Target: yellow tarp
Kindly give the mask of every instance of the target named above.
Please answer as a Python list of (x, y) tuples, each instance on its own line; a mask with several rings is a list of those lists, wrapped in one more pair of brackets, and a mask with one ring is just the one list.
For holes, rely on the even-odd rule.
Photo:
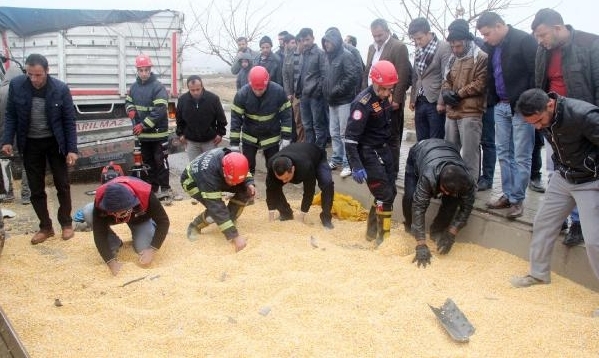
[[(332, 209), (332, 215), (336, 217), (341, 220), (358, 221), (365, 221), (368, 215), (368, 211), (362, 206), (360, 202), (348, 195), (343, 194), (335, 192)], [(321, 197), (320, 192), (315, 195), (312, 205), (320, 205), (321, 201)]]

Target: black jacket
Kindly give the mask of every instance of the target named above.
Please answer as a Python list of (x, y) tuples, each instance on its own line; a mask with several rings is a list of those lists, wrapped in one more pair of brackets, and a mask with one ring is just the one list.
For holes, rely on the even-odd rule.
[(263, 58), (261, 54), (257, 55), (254, 59), (253, 64), (255, 66), (261, 66), (265, 68), (268, 72), (270, 77), (270, 81), (274, 82), (282, 86), (283, 85), (282, 74), (282, 62), (279, 56), (275, 53), (271, 53), (268, 57)]
[(314, 197), (317, 178), (317, 169), (322, 161), (327, 161), (326, 152), (313, 143), (292, 143), (274, 155), (269, 161), (267, 168), (268, 170), (266, 180), (266, 201), (269, 210), (279, 210), (280, 213), (289, 214), (290, 208), (283, 192), (284, 183), (277, 178), (272, 167), (272, 162), (277, 158), (282, 157), (288, 157), (292, 162), (295, 167), (294, 176), (290, 183), (296, 184), (303, 183), (303, 195), (301, 205), (301, 212), (308, 212)]
[[(502, 43), (501, 61), (504, 81), (509, 101), (513, 111), (520, 94), (529, 88), (534, 88), (535, 64), (535, 59), (537, 47), (537, 42), (531, 35), (523, 31), (516, 29), (508, 25), (509, 29), (507, 34)], [(488, 53), (488, 63), (489, 77), (494, 77), (493, 58), (497, 46), (490, 46)], [(497, 97), (495, 86), (489, 88), (492, 96)]]
[(184, 135), (186, 139), (196, 142), (206, 142), (214, 139), (217, 135), (224, 136), (226, 133), (227, 120), (219, 97), (211, 92), (204, 90), (200, 98), (196, 101), (189, 92), (185, 93), (179, 100), (176, 115), (176, 132), (177, 136)]
[[(566, 97), (582, 100), (599, 106), (599, 36), (581, 31), (575, 31), (571, 26), (566, 25), (571, 35), (569, 40), (562, 48), (562, 52), (561, 56), (563, 77), (566, 87), (567, 92)], [(535, 82), (537, 87), (542, 89), (548, 92), (547, 67), (552, 52), (539, 45), (536, 57), (536, 69)]]
[(332, 43), (334, 47), (331, 52), (326, 52), (326, 56), (324, 77), (322, 89), (324, 97), (329, 105), (336, 106), (351, 103), (355, 96), (355, 91), (358, 83), (361, 79), (361, 69), (357, 66), (355, 57), (349, 51), (344, 48), (342, 38), (338, 29), (329, 29), (326, 33), (322, 40), (323, 49), (325, 46), (325, 41)]
[[(441, 172), (446, 165), (454, 165), (462, 167), (468, 172), (466, 165), (460, 155), (459, 151), (453, 144), (442, 139), (427, 139), (419, 142), (410, 149), (408, 160), (410, 163), (414, 163), (413, 168), (406, 168), (406, 171), (413, 170), (418, 179), (416, 189), (414, 192), (412, 208), (412, 229), (416, 238), (419, 239), (425, 237), (425, 215), (431, 199), (442, 194), (439, 185), (439, 180)], [(467, 220), (472, 210), (475, 198), (476, 190), (476, 183), (473, 177), (471, 189), (466, 195), (459, 197), (460, 201), (459, 209), (455, 216), (451, 225), (459, 229), (466, 225)]]
[(141, 123), (143, 126), (143, 131), (138, 137), (140, 141), (160, 141), (164, 140), (169, 136), (168, 125), (168, 113), (167, 109), (168, 103), (166, 89), (153, 72), (147, 81), (143, 82), (137, 77), (135, 83), (133, 83), (126, 98), (126, 111), (137, 110), (137, 115), (134, 119), (134, 125)]
[(554, 152), (552, 156), (556, 170), (569, 182), (577, 184), (597, 180), (599, 176), (599, 107), (580, 100), (560, 96), (554, 93), (549, 93), (550, 97), (556, 100), (556, 107), (551, 125), (541, 131), (552, 146)]

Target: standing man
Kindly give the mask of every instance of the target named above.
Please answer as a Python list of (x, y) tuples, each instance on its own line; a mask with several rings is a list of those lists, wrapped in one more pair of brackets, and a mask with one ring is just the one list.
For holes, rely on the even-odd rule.
[(445, 41), (438, 39), (435, 33), (431, 32), (430, 25), (425, 18), (416, 18), (409, 24), (408, 33), (410, 37), (414, 42), (416, 47), (412, 77), (412, 85), (410, 98), (409, 109), (416, 113), (414, 118), (417, 141), (430, 138), (445, 138), (445, 106), (440, 89), (448, 59), (451, 53), (449, 44)]
[[(235, 222), (241, 214), (246, 205), (255, 195), (254, 181), (252, 175), (248, 173), (248, 162), (245, 156), (228, 148), (216, 148), (203, 153), (192, 161), (181, 174), (181, 184), (183, 188), (191, 197), (204, 205), (206, 210), (196, 217), (189, 225), (187, 231), (187, 238), (193, 241), (197, 239), (202, 229), (215, 222), (228, 241), (234, 245), (236, 253), (246, 247), (246, 240), (239, 233), (235, 226)], [(222, 198), (221, 192), (229, 192), (235, 194), (226, 205)]]
[(187, 86), (189, 91), (180, 97), (177, 108), (176, 117), (176, 133), (182, 143), (185, 145), (189, 160), (190, 162), (201, 153), (217, 147), (226, 133), (227, 120), (219, 97), (215, 94), (204, 89), (201, 78), (196, 75), (192, 75), (187, 80)]
[(520, 115), (514, 112), (515, 105), (521, 93), (534, 86), (536, 42), (531, 35), (505, 24), (504, 20), (496, 13), (487, 11), (482, 13), (477, 22), (477, 27), (486, 43), (490, 45), (489, 57), (489, 76), (493, 76), (495, 86), (487, 90), (495, 92), (500, 101), (494, 106), (497, 155), (500, 165), (503, 194), (500, 198), (487, 204), (487, 208), (496, 209), (509, 208), (506, 217), (511, 220), (523, 215), (523, 203), (530, 177), (532, 152), (534, 144), (534, 129), (530, 124), (526, 123)]
[(392, 106), (389, 100), (390, 96), (398, 81), (397, 71), (391, 62), (384, 60), (379, 60), (373, 65), (370, 71), (371, 85), (361, 92), (352, 103), (345, 135), (345, 148), (352, 171), (352, 178), (359, 184), (366, 182), (374, 200), (369, 212), (367, 223), (366, 239), (380, 245), (390, 234), (391, 219), (396, 191), (395, 181), (397, 177), (394, 167), (394, 158), (389, 144), (391, 140), (390, 129)]
[(476, 191), (476, 180), (469, 172), (456, 147), (451, 143), (441, 139), (428, 139), (419, 142), (410, 149), (406, 164), (405, 173), (404, 194), (402, 202), (403, 209), (405, 230), (412, 233), (417, 241), (416, 254), (413, 262), (417, 262), (418, 267), (430, 264), (431, 252), (426, 244), (425, 225), (425, 215), (432, 199), (441, 196), (441, 206), (430, 228), (430, 236), (436, 242), (438, 252), (443, 255), (449, 252), (460, 229), (465, 226), (473, 207)]
[(469, 31), (469, 24), (464, 19), (457, 19), (450, 24), (448, 38), (452, 52), (447, 65), (447, 72), (442, 85), (441, 90), (446, 109), (447, 119), (445, 123), (445, 139), (455, 145), (459, 150), (468, 170), (473, 177), (478, 177), (480, 162), (480, 145), (482, 129), (482, 117), (485, 109), (487, 78), (487, 54), (474, 43), (474, 37)]
[(590, 265), (596, 277), (599, 278), (599, 230), (597, 218), (599, 214), (599, 142), (599, 107), (584, 101), (562, 97), (555, 93), (546, 94), (542, 89), (532, 89), (524, 92), (518, 102), (517, 109), (528, 123), (541, 130), (554, 151), (554, 160), (556, 172), (552, 177), (534, 220), (532, 238), (530, 249), (530, 270), (529, 275), (511, 278), (511, 284), (516, 287), (527, 287), (533, 285), (550, 283), (552, 252), (563, 222), (574, 207), (578, 207), (584, 236), (586, 243), (586, 251)]
[(295, 130), (292, 134), (292, 142), (305, 142), (305, 135), (300, 112), (300, 98), (299, 93), (296, 93), (302, 64), (302, 51), (303, 47), (300, 41), (291, 35), (287, 35), (284, 40), (286, 48), (285, 56), (283, 62), (283, 70), (282, 74), (283, 82), (283, 86), (288, 99), (292, 105), (292, 113)]
[(300, 211), (297, 218), (302, 223), (314, 200), (315, 188), (317, 181), (321, 192), (321, 204), (322, 210), (320, 217), (322, 225), (328, 229), (333, 229), (331, 210), (334, 196), (334, 183), (332, 178), (331, 169), (328, 164), (326, 152), (321, 149), (313, 143), (293, 143), (284, 148), (272, 157), (267, 166), (266, 191), (266, 200), (269, 212), (269, 221), (274, 221), (276, 211), (280, 212), (280, 220), (289, 220), (294, 218), (293, 212), (283, 192), (283, 186), (290, 182), (294, 184), (303, 183), (304, 188)]
[(242, 141), (242, 152), (248, 160), (250, 173), (255, 174), (256, 158), (257, 151), (262, 149), (266, 164), (273, 155), (277, 153), (280, 147), (283, 148), (291, 143), (291, 105), (282, 87), (276, 83), (269, 81), (269, 74), (265, 68), (260, 66), (254, 66), (248, 76), (249, 83), (236, 93), (231, 109), (230, 143), (233, 149), (238, 149)]
[(49, 163), (59, 203), (57, 218), (62, 228), (62, 239), (67, 240), (74, 236), (71, 214), (72, 205), (68, 170), (68, 166), (73, 166), (78, 157), (75, 117), (75, 111), (70, 91), (66, 84), (50, 76), (47, 59), (39, 54), (30, 54), (26, 60), (26, 74), (15, 77), (10, 83), (7, 102), (4, 133), (2, 141), (2, 151), (12, 156), (15, 137), (19, 152), (23, 153), (23, 159), (31, 191), (31, 203), (40, 222), (39, 229), (30, 240), (33, 245), (38, 244), (53, 236), (54, 232), (48, 210), (45, 186), (46, 163)]
[[(385, 60), (392, 63), (397, 72), (398, 79), (390, 94), (391, 98), (390, 102), (392, 107), (390, 129), (390, 139), (389, 144), (393, 158), (393, 169), (396, 178), (399, 171), (399, 163), (400, 149), (403, 132), (404, 122), (404, 113), (405, 97), (411, 77), (411, 67), (408, 50), (405, 44), (393, 37), (386, 21), (380, 18), (374, 20), (371, 24), (371, 32), (374, 40), (373, 44), (369, 46), (366, 68), (363, 77), (362, 88), (372, 84), (372, 76), (369, 75), (372, 67), (380, 60)], [(390, 184), (394, 184), (393, 180)]]
[(239, 60), (243, 57), (248, 57), (241, 55), (247, 54), (252, 60), (257, 57), (259, 53), (253, 50), (248, 47), (248, 41), (246, 37), (238, 37), (236, 41), (238, 48), (237, 56), (233, 59), (231, 68), (231, 72), (233, 75), (237, 75), (241, 68), (241, 64)]
[[(571, 25), (564, 25), (564, 21), (559, 13), (552, 9), (545, 8), (538, 11), (531, 26), (533, 33), (539, 44), (537, 51), (535, 75), (535, 86), (547, 92), (554, 92), (560, 95), (585, 101), (595, 105), (599, 107), (599, 36), (576, 30)], [(577, 208), (574, 208), (570, 216), (571, 222), (570, 228), (563, 242), (566, 246), (576, 246), (584, 241)], [(551, 147), (547, 147), (547, 167), (553, 169), (551, 157), (552, 152)], [(582, 70), (571, 70), (576, 67)]]
[(140, 142), (143, 162), (149, 165), (148, 175), (144, 179), (152, 185), (152, 191), (157, 194), (160, 190), (159, 198), (167, 197), (171, 199), (182, 200), (179, 194), (176, 198), (169, 183), (168, 144), (168, 119), (167, 108), (168, 104), (166, 88), (151, 71), (152, 63), (149, 56), (142, 54), (136, 57), (135, 63), (137, 75), (135, 83), (131, 85), (126, 100), (126, 110), (133, 123), (133, 133)]
[(254, 60), (254, 66), (261, 66), (267, 69), (270, 76), (270, 80), (282, 86), (283, 85), (282, 76), (282, 66), (281, 64), (282, 58), (278, 55), (272, 52), (272, 40), (267, 36), (263, 36), (260, 40), (259, 44), (260, 46), (260, 53)]
[(314, 37), (312, 29), (308, 28), (302, 28), (299, 33), (303, 48), (302, 59), (302, 63), (297, 92), (300, 93), (300, 107), (303, 126), (307, 142), (317, 144), (323, 151), (326, 147), (328, 130), (325, 111), (325, 102), (322, 92), (322, 84), (324, 75), (325, 61), (325, 53), (314, 42)]
[(329, 114), (329, 131), (331, 136), (332, 146), (332, 154), (330, 159), (329, 166), (333, 169), (340, 167), (342, 168), (340, 175), (343, 178), (351, 175), (351, 170), (346, 155), (343, 141), (350, 111), (350, 106), (352, 101), (355, 97), (355, 91), (357, 84), (362, 80), (359, 76), (360, 70), (356, 63), (353, 55), (344, 48), (341, 34), (337, 28), (330, 28), (325, 34), (322, 40), (322, 45), (325, 50), (326, 56), (325, 72), (323, 84), (323, 94), (328, 104)]
[(151, 185), (134, 177), (119, 176), (98, 188), (95, 195), (93, 214), (93, 229), (94, 241), (97, 249), (113, 275), (117, 275), (123, 266), (116, 258), (119, 248), (124, 244), (109, 226), (126, 223), (131, 230), (134, 250), (139, 254), (139, 264), (143, 267), (148, 267), (152, 262), (156, 251), (160, 249), (168, 233), (170, 222), (162, 204), (152, 191)]

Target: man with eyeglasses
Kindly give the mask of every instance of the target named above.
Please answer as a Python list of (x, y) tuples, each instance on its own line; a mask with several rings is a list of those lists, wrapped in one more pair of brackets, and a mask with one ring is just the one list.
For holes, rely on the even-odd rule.
[(96, 189), (93, 213), (93, 234), (96, 247), (113, 275), (117, 275), (122, 267), (116, 256), (123, 243), (109, 226), (126, 223), (131, 230), (133, 239), (133, 248), (139, 255), (139, 265), (147, 268), (152, 262), (156, 251), (159, 250), (165, 239), (169, 229), (170, 221), (161, 203), (152, 190), (151, 185), (137, 178), (128, 176), (119, 176)]
[(541, 131), (555, 152), (552, 157), (556, 172), (550, 180), (543, 200), (540, 204), (534, 220), (530, 254), (531, 269), (528, 275), (510, 279), (514, 287), (526, 287), (538, 284), (550, 284), (550, 270), (552, 252), (563, 222), (574, 207), (578, 206), (588, 259), (595, 276), (599, 278), (599, 224), (599, 205), (599, 115), (599, 107), (582, 100), (564, 97), (552, 92), (548, 94), (540, 89), (529, 89), (520, 96), (516, 109), (523, 117), (525, 121)]
[(392, 105), (390, 101), (393, 90), (398, 80), (397, 71), (391, 62), (384, 60), (380, 60), (373, 65), (370, 71), (371, 84), (354, 99), (350, 108), (350, 116), (347, 122), (344, 141), (346, 154), (351, 168), (353, 180), (360, 184), (366, 182), (370, 191), (374, 197), (367, 221), (366, 240), (373, 241), (378, 246), (389, 236), (393, 204), (397, 192), (395, 184), (396, 175), (391, 145), (392, 140), (390, 132)]

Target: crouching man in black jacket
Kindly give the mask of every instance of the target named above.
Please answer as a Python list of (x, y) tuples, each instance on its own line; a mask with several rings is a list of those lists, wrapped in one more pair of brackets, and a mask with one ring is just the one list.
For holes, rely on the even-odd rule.
[(430, 237), (436, 241), (437, 249), (440, 254), (447, 254), (450, 250), (460, 229), (465, 226), (472, 209), (477, 188), (475, 179), (469, 172), (456, 147), (451, 143), (441, 139), (427, 139), (419, 142), (411, 148), (407, 160), (405, 174), (404, 194), (402, 202), (405, 229), (413, 234), (417, 240), (416, 255), (413, 262), (417, 262), (418, 267), (430, 264), (431, 252), (426, 244), (425, 227), (425, 214), (432, 198), (441, 197), (441, 206), (430, 228)]

